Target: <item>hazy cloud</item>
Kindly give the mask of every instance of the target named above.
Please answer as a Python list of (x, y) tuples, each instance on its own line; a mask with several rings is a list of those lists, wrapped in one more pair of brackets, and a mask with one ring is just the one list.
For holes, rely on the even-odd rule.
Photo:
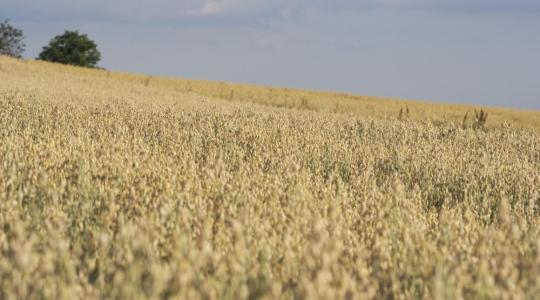
[(38, 18), (56, 20), (63, 18), (84, 19), (101, 19), (127, 21), (166, 21), (197, 17), (201, 18), (216, 17), (241, 17), (252, 18), (262, 15), (275, 18), (288, 17), (308, 11), (327, 13), (338, 11), (361, 11), (373, 9), (397, 9), (438, 10), (442, 11), (455, 10), (477, 12), (503, 10), (534, 12), (540, 11), (540, 1), (536, 0), (184, 0), (180, 1), (168, 0), (117, 0), (113, 1), (105, 0), (50, 0), (46, 1), (30, 0), (0, 0), (0, 13), (10, 17), (29, 18)]

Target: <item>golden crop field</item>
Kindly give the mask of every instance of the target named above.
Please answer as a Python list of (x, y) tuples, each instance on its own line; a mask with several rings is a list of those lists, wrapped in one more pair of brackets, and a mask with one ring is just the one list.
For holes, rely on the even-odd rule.
[[(455, 299), (466, 298), (537, 299), (540, 291), (540, 112), (485, 108), (489, 115), (485, 127), (473, 120), (475, 107), (438, 104), (209, 82), (158, 78), (85, 69), (0, 57), (0, 299), (351, 299)], [(463, 123), (465, 112), (469, 111), (469, 119)]]

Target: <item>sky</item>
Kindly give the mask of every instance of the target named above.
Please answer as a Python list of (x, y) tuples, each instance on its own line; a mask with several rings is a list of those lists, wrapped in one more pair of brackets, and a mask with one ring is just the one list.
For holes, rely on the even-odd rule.
[(540, 0), (197, 0), (0, 0), (0, 19), (7, 19), (24, 31), (27, 48), (24, 57), (35, 58), (51, 38), (68, 30), (78, 30), (95, 40), (102, 55), (100, 66), (112, 70), (197, 79), (203, 79), (371, 95), (454, 103), (466, 103), (540, 110)]

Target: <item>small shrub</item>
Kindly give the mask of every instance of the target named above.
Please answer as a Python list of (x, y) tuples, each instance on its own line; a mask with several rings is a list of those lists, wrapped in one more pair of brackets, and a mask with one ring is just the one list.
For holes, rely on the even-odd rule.
[(474, 129), (484, 129), (487, 121), (488, 115), (488, 114), (486, 111), (482, 110), (478, 111), (475, 111), (475, 118), (473, 126)]
[(149, 86), (151, 81), (153, 77), (151, 76), (147, 76), (144, 80), (144, 86), (147, 87)]
[(409, 119), (410, 115), (410, 111), (407, 105), (405, 108), (405, 110), (402, 106), (399, 112), (398, 119), (399, 120), (401, 121)]

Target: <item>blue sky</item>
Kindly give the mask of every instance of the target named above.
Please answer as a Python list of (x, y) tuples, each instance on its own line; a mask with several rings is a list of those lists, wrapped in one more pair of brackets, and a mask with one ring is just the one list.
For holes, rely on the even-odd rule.
[(429, 100), (453, 103), (470, 103), (540, 110), (540, 1), (536, 0), (237, 0), (176, 1), (168, 0), (97, 0), (91, 1), (57, 0), (0, 0), (0, 18), (8, 18), (25, 32), (27, 46), (26, 57), (34, 58), (51, 38), (67, 29), (84, 32), (97, 42), (102, 55), (101, 66), (113, 70), (201, 79), (219, 80), (311, 89), (350, 92), (358, 94)]

